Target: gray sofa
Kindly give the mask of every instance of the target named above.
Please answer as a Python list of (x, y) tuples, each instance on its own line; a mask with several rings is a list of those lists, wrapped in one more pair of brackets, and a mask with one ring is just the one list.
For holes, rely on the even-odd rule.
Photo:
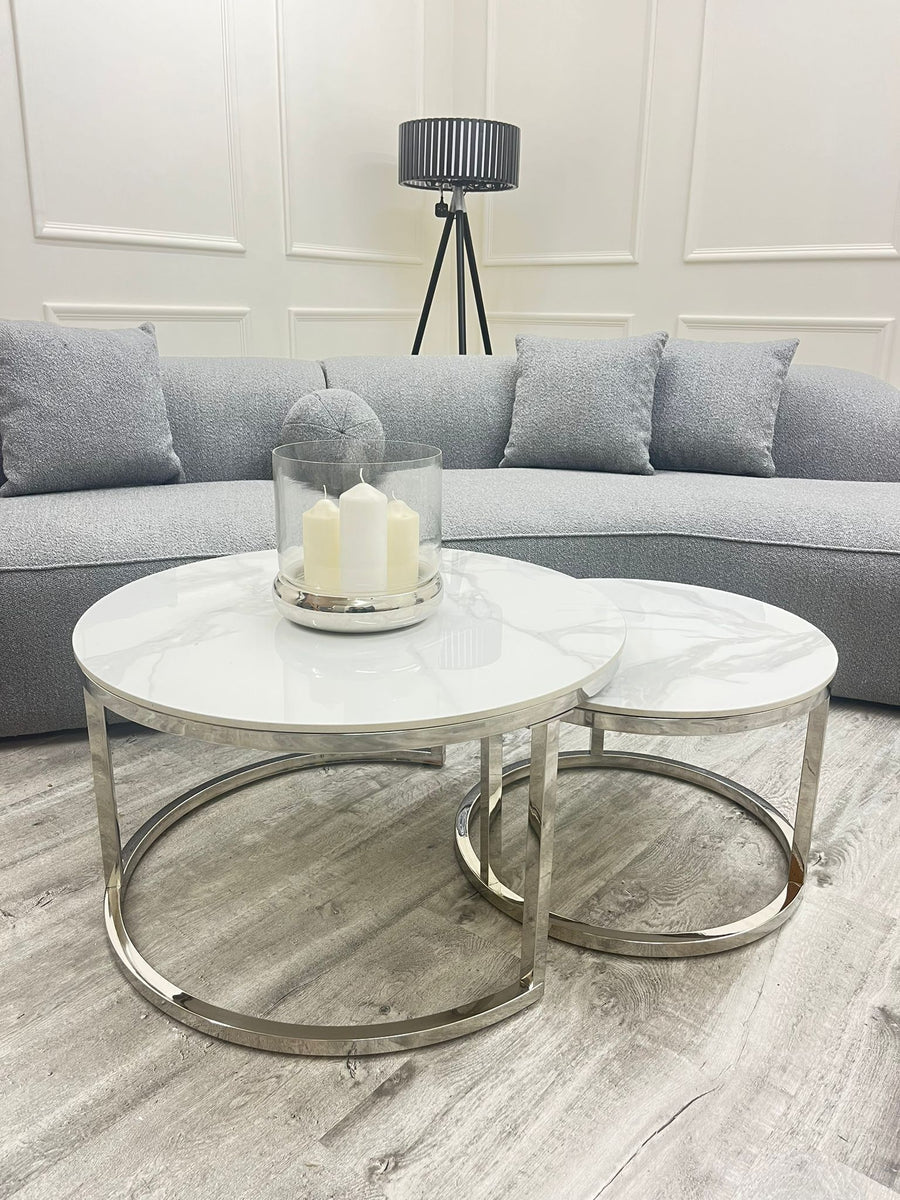
[(514, 358), (337, 358), (323, 362), (256, 359), (164, 358), (163, 379), (173, 437), (188, 480), (183, 484), (0, 498), (0, 736), (82, 726), (81, 689), (70, 649), (70, 632), (78, 616), (101, 595), (140, 576), (191, 560), (274, 545), (270, 454), (286, 411), (304, 392), (325, 386), (355, 389), (378, 411), (388, 436), (436, 443), (444, 452), (444, 534), (446, 544), (532, 560), (578, 576), (631, 576), (691, 582), (745, 593), (793, 610), (820, 626), (835, 642), (842, 658), (835, 693), (894, 705), (900, 701), (900, 392), (866, 375), (829, 368), (793, 366), (780, 403), (773, 454), (779, 475), (771, 479), (673, 472), (644, 476), (552, 470), (498, 469), (509, 430), (515, 383)]

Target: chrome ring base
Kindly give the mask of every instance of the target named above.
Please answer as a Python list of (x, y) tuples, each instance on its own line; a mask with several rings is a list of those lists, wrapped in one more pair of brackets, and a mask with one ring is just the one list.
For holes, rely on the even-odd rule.
[(281, 615), (296, 624), (332, 632), (355, 633), (368, 633), (401, 628), (421, 622), (436, 611), (443, 597), (443, 584), (439, 572), (410, 592), (395, 594), (352, 597), (331, 597), (303, 591), (280, 572), (274, 579), (272, 595), (275, 606)]
[[(598, 926), (550, 911), (549, 936), (585, 948), (623, 955), (664, 958), (705, 955), (733, 949), (756, 940), (775, 930), (795, 912), (802, 898), (805, 873), (804, 857), (795, 845), (794, 830), (784, 817), (760, 796), (732, 780), (701, 767), (653, 755), (602, 749), (601, 753), (565, 752), (559, 755), (558, 770), (614, 769), (644, 772), (688, 782), (735, 803), (761, 822), (773, 835), (785, 857), (788, 870), (787, 883), (771, 902), (753, 914), (717, 927), (672, 933), (626, 931)], [(489, 864), (486, 869), (472, 841), (472, 826), (481, 815), (481, 786), (471, 789), (458, 810), (455, 837), (457, 854), (462, 870), (472, 884), (496, 907), (513, 918), (521, 920), (522, 898), (499, 878)], [(504, 769), (501, 778), (504, 787), (529, 777), (529, 764), (521, 761)], [(498, 791), (491, 805), (489, 824), (499, 816), (502, 792)]]
[(288, 754), (224, 774), (183, 794), (162, 808), (140, 827), (123, 848), (120, 867), (115, 868), (106, 887), (104, 912), (107, 934), (118, 965), (128, 980), (146, 999), (173, 1018), (208, 1035), (254, 1048), (284, 1053), (324, 1056), (367, 1055), (425, 1046), (471, 1033), (501, 1020), (540, 1000), (544, 982), (525, 979), (468, 1003), (431, 1014), (401, 1020), (357, 1025), (317, 1025), (278, 1021), (237, 1012), (193, 996), (158, 973), (142, 956), (129, 935), (123, 910), (127, 889), (138, 863), (150, 847), (174, 825), (196, 809), (261, 780), (327, 764), (378, 760), (439, 766), (443, 761), (443, 751), (426, 749), (360, 757), (351, 755)]

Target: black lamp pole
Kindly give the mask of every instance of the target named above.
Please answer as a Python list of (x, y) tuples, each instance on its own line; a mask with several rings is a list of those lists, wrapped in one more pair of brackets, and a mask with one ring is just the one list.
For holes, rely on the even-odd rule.
[[(452, 231), (456, 229), (456, 266), (458, 345), (460, 354), (466, 354), (465, 273), (468, 264), (485, 353), (492, 354), (490, 338), (465, 200), (466, 191), (496, 191), (509, 190), (518, 186), (520, 135), (518, 127), (503, 122), (463, 118), (429, 118), (404, 122), (400, 127), (399, 178), (401, 185), (442, 191), (441, 199), (435, 207), (435, 214), (445, 220), (411, 353), (419, 354), (435, 292)], [(452, 192), (450, 206), (444, 202), (443, 192), (446, 188)]]

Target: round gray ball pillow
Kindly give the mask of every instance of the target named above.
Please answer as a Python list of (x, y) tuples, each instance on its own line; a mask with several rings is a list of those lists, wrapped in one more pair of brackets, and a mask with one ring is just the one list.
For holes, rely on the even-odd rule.
[(331, 441), (341, 443), (336, 449), (338, 462), (375, 461), (382, 458), (385, 446), (385, 437), (380, 420), (365, 400), (352, 391), (344, 389), (322, 389), (308, 393), (295, 402), (285, 417), (281, 432), (281, 444), (309, 441)]

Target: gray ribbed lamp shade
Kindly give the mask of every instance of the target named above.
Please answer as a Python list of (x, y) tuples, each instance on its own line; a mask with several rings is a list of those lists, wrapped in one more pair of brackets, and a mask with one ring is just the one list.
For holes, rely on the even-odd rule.
[(500, 191), (518, 187), (520, 139), (519, 127), (503, 122), (477, 118), (452, 118), (416, 119), (401, 123), (399, 133), (399, 184), (406, 186), (427, 189), (459, 186), (468, 191)]

